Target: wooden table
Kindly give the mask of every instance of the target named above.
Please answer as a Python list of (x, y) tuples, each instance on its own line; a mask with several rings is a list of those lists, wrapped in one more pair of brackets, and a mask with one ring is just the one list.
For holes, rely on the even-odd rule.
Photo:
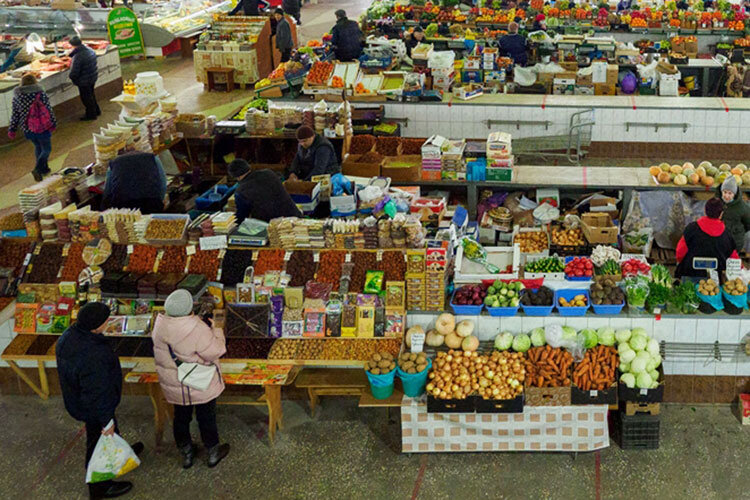
[(226, 77), (226, 91), (230, 92), (234, 90), (234, 68), (210, 67), (206, 68), (207, 86), (209, 92), (215, 90), (216, 86), (215, 76), (222, 74)]
[[(264, 395), (256, 399), (243, 396), (222, 396), (218, 399), (217, 404), (224, 405), (240, 405), (267, 406), (269, 413), (269, 439), (272, 445), (277, 430), (283, 430), (283, 412), (281, 402), (281, 387), (292, 383), (299, 372), (299, 367), (291, 365), (280, 365), (263, 361), (235, 360), (222, 360), (220, 364), (223, 378), (226, 385), (262, 385), (264, 389)], [(165, 399), (158, 383), (158, 378), (153, 359), (137, 364), (125, 377), (125, 381), (131, 383), (145, 383), (154, 409), (155, 437), (156, 446), (160, 446), (163, 436), (165, 421), (173, 419), (173, 407)]]

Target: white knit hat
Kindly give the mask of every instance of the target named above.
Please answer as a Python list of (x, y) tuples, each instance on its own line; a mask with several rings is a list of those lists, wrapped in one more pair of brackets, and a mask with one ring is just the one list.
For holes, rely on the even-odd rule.
[(165, 302), (165, 310), (167, 314), (172, 317), (181, 317), (190, 315), (193, 310), (193, 299), (191, 294), (185, 289), (178, 289), (171, 293), (167, 298)]

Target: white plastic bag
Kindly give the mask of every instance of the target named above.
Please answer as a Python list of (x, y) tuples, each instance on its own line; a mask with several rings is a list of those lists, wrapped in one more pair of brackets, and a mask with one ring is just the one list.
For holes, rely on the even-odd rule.
[[(98, 441), (88, 465), (86, 475), (86, 483), (95, 483), (115, 479), (134, 469), (140, 465), (140, 460), (127, 442), (122, 437), (117, 434), (109, 436), (102, 434)], [(111, 427), (115, 423), (112, 420), (105, 428)]]

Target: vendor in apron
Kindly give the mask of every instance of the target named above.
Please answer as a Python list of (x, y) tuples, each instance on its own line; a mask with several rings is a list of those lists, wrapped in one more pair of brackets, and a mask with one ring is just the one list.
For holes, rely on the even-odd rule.
[(684, 276), (693, 277), (707, 277), (704, 269), (694, 269), (693, 262), (695, 258), (715, 258), (717, 262), (717, 270), (719, 274), (726, 269), (726, 259), (738, 257), (734, 240), (722, 221), (724, 207), (722, 201), (717, 198), (712, 198), (706, 202), (705, 211), (705, 216), (700, 218), (695, 222), (688, 224), (677, 246), (676, 253), (676, 258), (678, 265), (675, 272), (675, 277), (680, 278)]

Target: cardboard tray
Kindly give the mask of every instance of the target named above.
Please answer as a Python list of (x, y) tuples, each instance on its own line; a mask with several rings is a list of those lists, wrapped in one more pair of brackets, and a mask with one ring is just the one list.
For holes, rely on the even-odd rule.
[(617, 243), (619, 232), (619, 228), (613, 224), (611, 217), (605, 213), (586, 213), (581, 217), (584, 236), (589, 243), (594, 244), (610, 244)]
[[(407, 182), (418, 181), (421, 177), (421, 164), (422, 160), (421, 155), (403, 155), (392, 157), (385, 157), (380, 167), (380, 176), (391, 178), (392, 182)], [(399, 167), (389, 166), (395, 162), (412, 164), (408, 167)]]
[(527, 386), (524, 388), (525, 394), (525, 402), (526, 406), (571, 406), (571, 387), (535, 387)]
[(346, 175), (358, 177), (377, 177), (381, 176), (382, 162), (378, 163), (357, 163), (356, 160), (363, 155), (360, 155), (349, 154), (343, 162), (342, 165), (342, 172), (346, 177)]

